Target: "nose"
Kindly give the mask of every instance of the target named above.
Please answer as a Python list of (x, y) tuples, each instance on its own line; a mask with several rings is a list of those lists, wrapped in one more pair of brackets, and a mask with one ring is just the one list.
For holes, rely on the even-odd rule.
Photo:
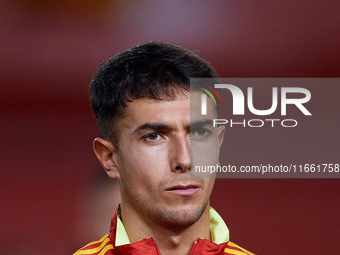
[(174, 172), (183, 172), (190, 171), (190, 144), (189, 139), (190, 138), (182, 136), (184, 137), (177, 137), (177, 139), (173, 142), (173, 146), (170, 152), (172, 155), (170, 156), (171, 160), (171, 170)]

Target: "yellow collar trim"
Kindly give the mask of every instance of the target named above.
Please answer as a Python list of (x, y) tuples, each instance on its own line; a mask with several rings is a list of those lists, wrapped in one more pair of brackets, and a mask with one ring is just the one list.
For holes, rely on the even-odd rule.
[(219, 214), (211, 207), (210, 207), (209, 211), (210, 217), (210, 221), (209, 225), (212, 242), (219, 244), (224, 243), (229, 241), (229, 230), (225, 223)]
[(119, 204), (117, 211), (117, 227), (115, 241), (115, 246), (119, 246), (123, 245), (130, 244), (130, 241), (125, 229), (125, 228), (121, 220), (121, 205)]

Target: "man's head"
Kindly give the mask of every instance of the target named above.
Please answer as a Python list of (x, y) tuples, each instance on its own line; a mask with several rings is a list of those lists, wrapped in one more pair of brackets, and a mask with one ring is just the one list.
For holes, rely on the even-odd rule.
[(190, 87), (190, 78), (213, 78), (217, 77), (216, 73), (209, 63), (186, 49), (176, 46), (162, 43), (150, 42), (125, 51), (115, 56), (100, 66), (98, 71), (93, 78), (90, 85), (90, 95), (91, 105), (96, 115), (101, 137), (106, 140), (112, 141), (118, 147), (119, 135), (116, 125), (117, 121), (124, 116), (124, 109), (127, 105), (127, 102), (142, 98), (159, 99), (175, 99), (178, 90), (189, 91)]
[(208, 179), (190, 178), (192, 159), (189, 142), (196, 145), (196, 156), (200, 162), (205, 158), (214, 163), (218, 163), (218, 149), (223, 139), (223, 128), (217, 129), (212, 127), (212, 123), (206, 120), (216, 118), (216, 111), (211, 99), (208, 113), (205, 119), (193, 118), (195, 128), (191, 128), (190, 109), (190, 97), (200, 97), (202, 92), (190, 93), (190, 78), (216, 78), (216, 73), (208, 63), (192, 53), (179, 47), (160, 43), (148, 43), (119, 54), (101, 66), (91, 83), (91, 103), (97, 117), (102, 138), (97, 138), (94, 143), (94, 150), (98, 158), (109, 177), (120, 179), (121, 198), (123, 218), (127, 215), (134, 218), (138, 218), (149, 226), (154, 225), (176, 229), (185, 228), (197, 222), (207, 210), (210, 196), (214, 182), (214, 178)]

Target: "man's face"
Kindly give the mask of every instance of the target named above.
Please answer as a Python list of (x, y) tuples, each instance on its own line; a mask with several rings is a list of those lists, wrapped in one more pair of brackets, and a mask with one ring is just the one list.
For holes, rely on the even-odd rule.
[[(223, 129), (216, 129), (197, 118), (194, 122), (201, 123), (194, 130), (190, 128), (190, 100), (189, 93), (179, 92), (176, 100), (154, 100), (146, 98), (135, 100), (125, 108), (125, 116), (117, 124), (119, 139), (118, 148), (115, 157), (121, 183), (123, 218), (125, 211), (130, 211), (150, 224), (162, 225), (166, 227), (188, 227), (199, 219), (209, 204), (209, 199), (214, 183), (214, 178), (190, 178), (190, 173), (193, 169), (193, 157), (190, 157), (190, 142), (203, 145), (196, 147), (203, 149), (196, 152), (201, 162), (209, 147), (219, 148), (223, 138)], [(211, 111), (205, 118), (216, 118), (214, 107), (210, 107)], [(194, 93), (190, 96), (199, 96), (202, 94)], [(214, 153), (219, 150), (213, 149)]]

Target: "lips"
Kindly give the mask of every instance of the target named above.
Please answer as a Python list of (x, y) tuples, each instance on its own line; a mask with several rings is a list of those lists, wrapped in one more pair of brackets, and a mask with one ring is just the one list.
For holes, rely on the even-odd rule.
[(166, 191), (167, 191), (174, 194), (185, 196), (190, 196), (194, 195), (199, 188), (199, 186), (197, 185), (191, 184), (187, 184), (189, 185), (179, 185), (173, 186), (169, 188), (166, 189)]

